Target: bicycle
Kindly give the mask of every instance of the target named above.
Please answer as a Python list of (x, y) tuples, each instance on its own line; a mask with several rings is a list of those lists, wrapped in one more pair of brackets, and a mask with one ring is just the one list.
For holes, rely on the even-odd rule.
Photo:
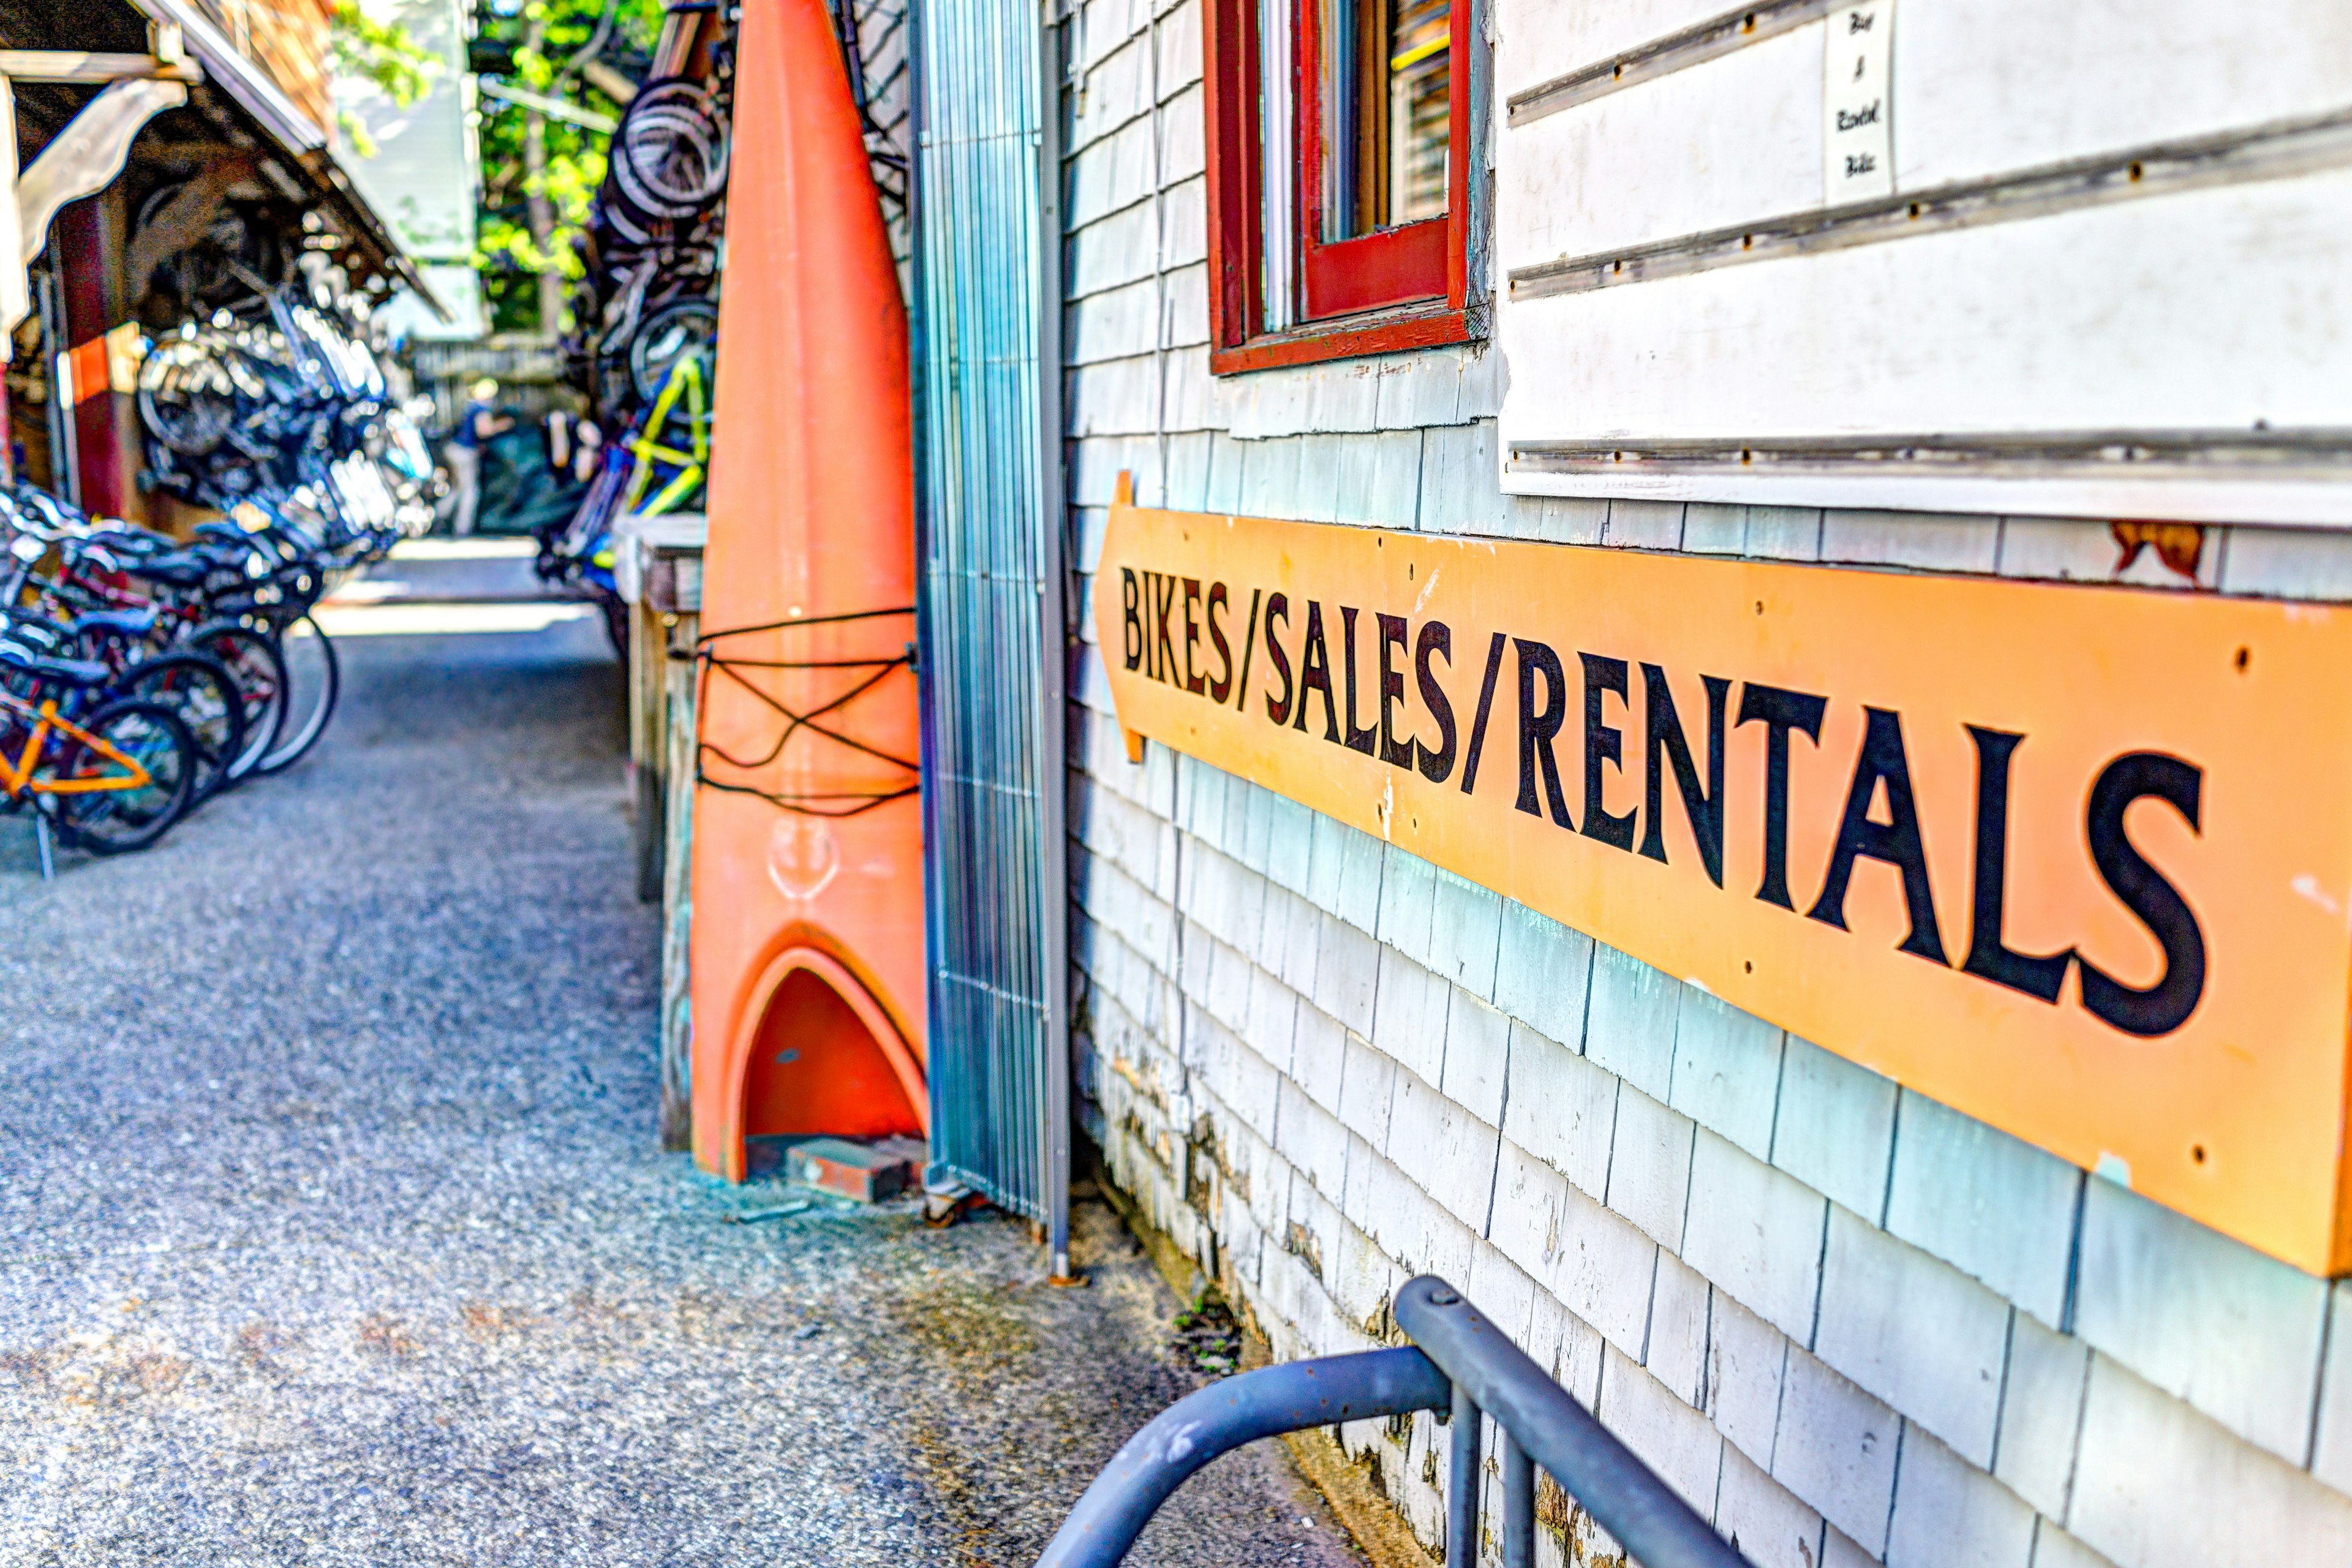
[(18, 657), (0, 665), (28, 695), (0, 679), (0, 789), (11, 811), (33, 809), (43, 879), (54, 877), (51, 828), (69, 845), (101, 857), (146, 848), (160, 839), (190, 808), (195, 775), (194, 742), (183, 721), (162, 703), (135, 699), (105, 703), (84, 718), (71, 717), (50, 689), (62, 686), (74, 697), (89, 692), (105, 680), (103, 668), (80, 662)]

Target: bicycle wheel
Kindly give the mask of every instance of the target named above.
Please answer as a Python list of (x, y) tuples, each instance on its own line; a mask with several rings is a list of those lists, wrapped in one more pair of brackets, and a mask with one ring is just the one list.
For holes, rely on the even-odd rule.
[(696, 360), (705, 393), (715, 384), (715, 364), (719, 311), (715, 300), (690, 298), (670, 302), (646, 319), (630, 340), (627, 352), (632, 382), (639, 401), (651, 405), (660, 395), (676, 368), (688, 359)]
[(336, 708), (340, 692), (339, 658), (329, 637), (307, 613), (286, 626), (278, 645), (287, 674), (286, 718), (276, 744), (260, 759), (256, 771), (263, 775), (278, 773), (308, 752), (324, 731)]
[(245, 751), (247, 722), (242, 696), (233, 676), (217, 660), (199, 653), (175, 652), (141, 661), (126, 668), (114, 685), (124, 695), (157, 701), (172, 709), (188, 728), (195, 748), (196, 773), (192, 804), (200, 804), (229, 782), (229, 769)]
[[(109, 856), (147, 847), (161, 838), (192, 805), (196, 771), (194, 741), (178, 716), (164, 704), (135, 700), (109, 704), (86, 720), (75, 721), (79, 728), (146, 771), (148, 782), (132, 788), (82, 789), (53, 794), (58, 826), (68, 842), (96, 855)], [(53, 763), (46, 763), (36, 776), (53, 785), (89, 784), (123, 779), (123, 764), (96, 746), (69, 737), (60, 740)]]
[(227, 771), (230, 781), (240, 780), (254, 771), (278, 742), (288, 715), (287, 669), (276, 637), (241, 622), (222, 621), (206, 624), (190, 634), (183, 646), (215, 659), (226, 668), (239, 690), (246, 725), (243, 745)]

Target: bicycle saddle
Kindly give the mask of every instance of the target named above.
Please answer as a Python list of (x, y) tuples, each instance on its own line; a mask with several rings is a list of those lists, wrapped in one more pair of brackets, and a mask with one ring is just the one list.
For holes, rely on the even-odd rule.
[(110, 609), (88, 612), (77, 617), (73, 625), (76, 631), (95, 630), (114, 632), (132, 637), (144, 636), (154, 628), (158, 619), (157, 612), (152, 609)]
[(83, 688), (101, 685), (110, 678), (110, 672), (105, 665), (92, 661), (58, 658), (37, 653), (14, 643), (0, 641), (0, 665), (37, 678)]
[(179, 587), (200, 586), (215, 568), (213, 563), (187, 552), (125, 559), (116, 568), (127, 575)]

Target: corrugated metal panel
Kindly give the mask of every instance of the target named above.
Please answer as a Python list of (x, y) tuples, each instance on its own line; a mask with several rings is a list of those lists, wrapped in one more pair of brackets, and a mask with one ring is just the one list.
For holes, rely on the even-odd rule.
[(957, 1177), (1048, 1226), (1057, 1273), (1066, 1272), (1068, 1079), (1063, 754), (1064, 637), (1058, 378), (1039, 369), (1058, 363), (1058, 190), (1041, 172), (1055, 168), (1037, 10), (1019, 0), (919, 0), (915, 8), (918, 499), (923, 568), (925, 797), (930, 898), (932, 1148), (936, 1174)]

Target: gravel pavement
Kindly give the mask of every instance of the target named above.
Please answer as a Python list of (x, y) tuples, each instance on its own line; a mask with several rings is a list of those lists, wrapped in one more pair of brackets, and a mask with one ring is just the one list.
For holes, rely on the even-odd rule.
[[(0, 891), (10, 911), (0, 966), (0, 1563), (1028, 1564), (1097, 1468), (1138, 1424), (1202, 1381), (1170, 1349), (1177, 1301), (1098, 1202), (1078, 1206), (1077, 1253), (1092, 1288), (1053, 1289), (1021, 1225), (982, 1218), (933, 1233), (905, 1206), (743, 1218), (785, 1196), (774, 1184), (730, 1189), (654, 1148), (656, 921), (630, 897), (619, 676), (593, 616), (523, 632), (441, 636), (411, 612), (399, 636), (345, 636), (345, 706), (319, 752), (287, 775), (218, 798), (148, 855), (108, 862), (64, 855), (54, 884), (38, 883), (22, 819), (0, 822)], [(1215, 1464), (1171, 1504), (1131, 1561), (1168, 1565), (1356, 1563), (1318, 1500), (1264, 1446)], [(453, 596), (467, 563), (412, 562), (394, 572), (415, 595)]]

